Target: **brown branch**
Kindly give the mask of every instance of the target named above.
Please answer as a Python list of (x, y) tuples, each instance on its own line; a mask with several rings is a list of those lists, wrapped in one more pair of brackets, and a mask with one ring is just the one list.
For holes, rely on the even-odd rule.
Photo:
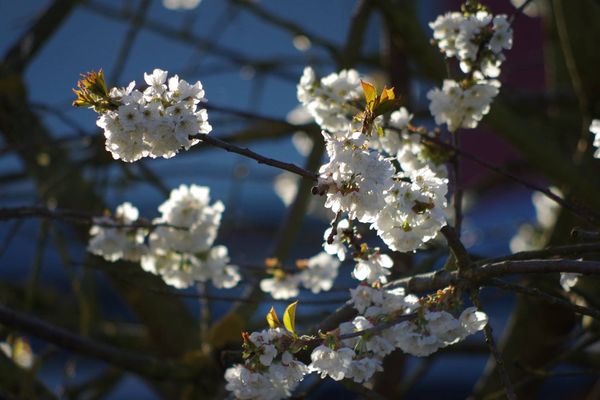
[(457, 262), (459, 271), (463, 271), (469, 269), (471, 265), (471, 261), (466, 249), (460, 240), (459, 236), (459, 232), (452, 227), (447, 225), (442, 227), (440, 231), (446, 239), (449, 247)]

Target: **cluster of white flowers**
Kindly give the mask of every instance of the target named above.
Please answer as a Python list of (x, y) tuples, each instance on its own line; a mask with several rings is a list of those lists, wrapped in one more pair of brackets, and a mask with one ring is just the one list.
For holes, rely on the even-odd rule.
[[(435, 238), (438, 232), (446, 223), (445, 212), (447, 205), (446, 197), (448, 180), (439, 176), (441, 172), (436, 173), (424, 162), (422, 168), (396, 173), (393, 165), (389, 159), (376, 152), (364, 149), (360, 140), (365, 136), (357, 132), (346, 138), (325, 136), (327, 140), (327, 149), (330, 161), (321, 167), (318, 187), (323, 188), (327, 195), (325, 206), (336, 212), (346, 212), (349, 218), (365, 223), (372, 223), (371, 228), (376, 229), (378, 234), (390, 249), (407, 252), (415, 250), (431, 239)], [(327, 250), (345, 257), (341, 237), (329, 246)], [(445, 171), (442, 167), (436, 171)]]
[[(282, 329), (273, 308), (266, 318), (273, 328), (250, 334), (244, 332), (244, 364), (237, 364), (225, 370), (226, 388), (240, 399), (280, 399), (288, 397), (308, 373), (317, 372), (321, 378), (329, 377), (334, 380), (351, 379), (360, 384), (366, 384), (377, 371), (382, 371), (383, 358), (398, 348), (409, 354), (417, 356), (427, 356), (441, 348), (453, 344), (482, 329), (487, 323), (487, 315), (473, 307), (465, 309), (457, 319), (453, 314), (459, 306), (458, 293), (451, 287), (439, 291), (434, 295), (422, 298), (412, 295), (406, 295), (403, 288), (387, 290), (361, 285), (351, 291), (352, 303), (359, 314), (353, 320), (340, 324), (338, 328), (326, 333), (320, 333), (319, 337), (301, 336), (287, 329), (294, 329), (293, 315), (292, 322)], [(307, 365), (295, 358), (295, 354), (308, 346), (313, 346), (310, 357), (311, 362)]]
[(301, 271), (296, 273), (285, 272), (277, 268), (272, 278), (266, 278), (261, 280), (260, 285), (261, 290), (270, 294), (275, 299), (289, 299), (298, 295), (300, 285), (316, 294), (322, 291), (328, 291), (332, 288), (333, 283), (337, 276), (340, 261), (325, 252), (321, 252), (307, 260)]
[(338, 73), (333, 73), (318, 80), (312, 67), (306, 67), (297, 87), (297, 98), (321, 128), (332, 133), (344, 132), (348, 129), (348, 125), (352, 123), (354, 117), (361, 109), (359, 100), (363, 97), (360, 85), (361, 77), (355, 69), (343, 70)]
[(381, 357), (387, 355), (395, 348), (400, 348), (403, 352), (416, 356), (427, 356), (444, 347), (458, 342), (472, 334), (483, 329), (487, 322), (487, 315), (473, 307), (463, 310), (458, 318), (446, 310), (426, 307), (420, 299), (414, 295), (406, 294), (402, 288), (388, 290), (373, 288), (365, 285), (361, 285), (351, 291), (353, 306), (361, 315), (355, 318), (356, 324), (354, 331), (370, 328), (373, 324), (364, 322), (381, 320), (387, 316), (393, 315), (397, 317), (410, 314), (417, 314), (416, 318), (400, 322), (382, 331), (379, 336), (370, 337), (369, 342), (377, 337), (376, 341), (370, 344), (367, 342), (366, 348)]
[(276, 400), (288, 397), (309, 371), (308, 366), (297, 360), (291, 352), (284, 348), (285, 342), (290, 340), (290, 334), (280, 327), (259, 332), (254, 332), (246, 337), (244, 345), (245, 349), (248, 354), (245, 365), (237, 364), (225, 371), (226, 389), (232, 392), (239, 399), (257, 399)]
[(202, 85), (199, 81), (192, 85), (174, 75), (167, 80), (167, 72), (156, 68), (152, 74), (145, 74), (144, 78), (148, 87), (142, 92), (135, 88), (135, 81), (130, 83), (126, 88), (112, 88), (108, 95), (114, 108), (101, 113), (96, 124), (104, 130), (106, 150), (112, 154), (113, 158), (132, 163), (146, 156), (155, 157), (171, 158), (182, 148), (188, 149), (199, 141), (195, 139), (190, 139), (190, 135), (201, 133), (209, 133), (212, 129), (207, 119), (207, 110), (198, 108), (199, 103), (205, 100)]
[(447, 206), (446, 196), (448, 179), (440, 177), (426, 165), (420, 169), (413, 170), (402, 175), (410, 181), (396, 180), (391, 188), (384, 192), (385, 198), (385, 207), (381, 209), (372, 225), (387, 246), (392, 250), (406, 252), (415, 250), (430, 240), (435, 238), (440, 230), (446, 223), (446, 217), (445, 210)]
[(467, 87), (463, 88), (464, 84), (451, 80), (444, 80), (442, 89), (435, 88), (428, 92), (427, 97), (430, 101), (430, 111), (438, 125), (447, 124), (449, 131), (453, 132), (460, 127), (467, 128), (476, 128), (483, 116), (489, 112), (491, 102), (499, 92), (500, 83), (496, 80), (478, 80)]
[(512, 29), (506, 15), (498, 15), (493, 17), (487, 11), (481, 10), (474, 13), (449, 12), (439, 17), (429, 25), (434, 32), (433, 36), (439, 48), (447, 58), (457, 58), (460, 63), (460, 67), (463, 72), (468, 73), (474, 70), (488, 77), (497, 77), (500, 72), (500, 66), (505, 59), (503, 50), (512, 49)]
[[(383, 358), (397, 348), (406, 353), (416, 356), (428, 356), (441, 348), (458, 342), (467, 336), (483, 329), (487, 322), (487, 315), (473, 307), (465, 309), (457, 319), (449, 311), (430, 309), (423, 305), (419, 298), (413, 295), (406, 295), (403, 289), (384, 290), (362, 285), (351, 291), (353, 305), (360, 314), (351, 321), (340, 324), (337, 335), (340, 340), (331, 345), (322, 344), (312, 351), (310, 369), (319, 373), (323, 379), (326, 375), (335, 380), (352, 379), (358, 383), (367, 382), (377, 371), (381, 371)], [(377, 331), (373, 330), (379, 321), (384, 321), (404, 316), (413, 316), (411, 318)]]
[(370, 151), (365, 148), (365, 136), (360, 132), (353, 132), (343, 136), (332, 136), (323, 131), (325, 139), (329, 162), (321, 167), (319, 171), (319, 186), (327, 188), (327, 198), (324, 206), (336, 213), (340, 211), (348, 213), (348, 217), (366, 223), (374, 222), (378, 212), (385, 204), (383, 193), (392, 186), (395, 169), (391, 161), (375, 151)]
[[(413, 251), (436, 236), (437, 232), (445, 223), (444, 211), (446, 207), (447, 177), (446, 167), (431, 160), (420, 141), (421, 134), (409, 132), (409, 127), (412, 116), (404, 107), (392, 112), (387, 121), (382, 115), (376, 118), (379, 134), (367, 135), (361, 132), (352, 117), (360, 109), (357, 104), (361, 90), (359, 74), (352, 69), (317, 80), (313, 70), (307, 67), (298, 86), (298, 98), (323, 130), (329, 162), (322, 166), (319, 171), (318, 193), (326, 195), (325, 207), (336, 213), (347, 213), (348, 219), (370, 224), (392, 250)], [(323, 244), (329, 254), (337, 254), (342, 262), (345, 258), (346, 251), (341, 234), (345, 222), (337, 228), (340, 232), (333, 236), (333, 242)], [(364, 276), (364, 262), (357, 276)], [(470, 96), (478, 97), (480, 93), (473, 90)], [(399, 172), (394, 165), (395, 160), (400, 167)], [(326, 240), (330, 235), (330, 229), (325, 234)], [(394, 216), (393, 220), (388, 221), (390, 215)]]
[(593, 145), (596, 149), (594, 153), (594, 158), (596, 158), (600, 159), (600, 120), (598, 119), (594, 119), (591, 124), (589, 128), (590, 132), (594, 135)]
[(172, 191), (168, 200), (159, 207), (161, 217), (154, 220), (155, 229), (148, 235), (148, 229), (129, 226), (138, 220), (138, 210), (129, 203), (125, 203), (118, 207), (114, 218), (104, 217), (96, 219), (90, 231), (89, 251), (112, 262), (122, 259), (127, 261), (140, 262), (143, 269), (154, 274), (160, 275), (166, 283), (178, 288), (187, 288), (197, 281), (204, 282), (210, 280), (217, 288), (232, 288), (241, 280), (237, 267), (229, 264), (228, 252), (226, 246), (213, 246), (219, 228), (224, 207), (220, 200), (210, 205), (209, 189), (205, 187), (182, 185)]
[(464, 73), (471, 73), (471, 78), (459, 82), (452, 80), (445, 80), (441, 89), (433, 88), (427, 95), (430, 102), (430, 111), (438, 125), (446, 124), (452, 133), (459, 128), (475, 128), (484, 115), (489, 112), (491, 102), (499, 92), (500, 82), (494, 79), (500, 75), (500, 67), (505, 58), (503, 50), (512, 48), (512, 29), (506, 15), (498, 15), (494, 17), (485, 10), (480, 10), (470, 13), (450, 12), (440, 16), (430, 25), (434, 32), (434, 38), (440, 50), (449, 58), (457, 58)]

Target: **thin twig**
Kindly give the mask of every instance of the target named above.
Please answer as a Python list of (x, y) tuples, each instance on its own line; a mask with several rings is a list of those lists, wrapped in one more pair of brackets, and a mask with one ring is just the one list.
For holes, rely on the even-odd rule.
[(530, 189), (541, 193), (563, 207), (586, 221), (592, 220), (596, 222), (600, 220), (598, 214), (591, 210), (574, 204), (558, 196), (547, 189), (541, 187), (530, 182), (499, 167), (493, 165), (471, 153), (461, 150), (450, 144), (423, 134), (421, 138), (422, 143), (442, 147), (479, 164), (490, 170), (508, 178)]
[(491, 279), (486, 285), (497, 287), (506, 290), (535, 297), (548, 303), (568, 308), (577, 314), (587, 315), (596, 319), (600, 320), (600, 310), (588, 307), (577, 305), (570, 302), (559, 297), (548, 294), (538, 289), (510, 283), (497, 279)]
[[(483, 331), (484, 331), (485, 340), (492, 355), (494, 357), (500, 378), (503, 384), (506, 397), (510, 400), (516, 400), (517, 398), (511, 381), (506, 370), (501, 354), (496, 345), (493, 335), (493, 331), (488, 321), (485, 326)], [(481, 303), (479, 297), (478, 289), (471, 289), (470, 296), (473, 303), (481, 312), (482, 310)]]
[(533, 0), (527, 0), (520, 6), (519, 6), (509, 18), (509, 24), (512, 25), (519, 15), (520, 15), (524, 12), (525, 8), (529, 6), (529, 4), (533, 2)]
[(120, 49), (114, 65), (111, 72), (111, 82), (110, 86), (115, 86), (119, 81), (134, 42), (140, 31), (147, 11), (150, 5), (150, 0), (142, 0), (139, 5), (134, 15), (132, 15), (131, 21)]
[(205, 143), (221, 148), (229, 152), (232, 152), (255, 160), (260, 164), (269, 165), (276, 168), (288, 171), (308, 179), (316, 181), (317, 179), (317, 174), (311, 172), (294, 164), (280, 161), (260, 155), (246, 148), (242, 148), (214, 137), (207, 134), (200, 133), (190, 136), (190, 138), (199, 139)]

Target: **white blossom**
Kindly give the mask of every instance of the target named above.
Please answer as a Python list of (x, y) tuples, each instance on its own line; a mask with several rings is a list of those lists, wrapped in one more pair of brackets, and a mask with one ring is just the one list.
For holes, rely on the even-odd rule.
[(404, 352), (419, 357), (423, 357), (431, 355), (443, 346), (443, 342), (441, 342), (437, 336), (431, 334), (420, 332), (418, 327), (413, 322), (405, 321), (396, 325), (390, 329), (394, 334), (396, 340), (395, 345)]
[(376, 282), (387, 283), (387, 277), (391, 272), (390, 270), (393, 265), (392, 259), (387, 255), (377, 251), (367, 256), (367, 259), (359, 259), (352, 273), (354, 278), (362, 281), (363, 280), (369, 283), (374, 283)]
[(284, 276), (275, 276), (271, 278), (265, 278), (260, 281), (260, 287), (263, 292), (268, 293), (275, 299), (287, 299), (298, 296), (299, 292), (300, 278), (299, 274), (289, 273), (284, 273)]
[(109, 227), (112, 225), (129, 225), (134, 223), (138, 220), (139, 214), (138, 209), (134, 207), (131, 203), (125, 202), (117, 207), (115, 212), (114, 217), (106, 217), (94, 218), (94, 224), (90, 230), (90, 239), (88, 245), (87, 250), (95, 255), (102, 256), (105, 260), (113, 262), (122, 259), (135, 262), (140, 260), (140, 257), (147, 251), (144, 241), (147, 230), (138, 228), (120, 227)]
[(459, 318), (460, 324), (464, 328), (467, 336), (483, 329), (488, 322), (488, 316), (484, 312), (478, 311), (476, 307), (471, 307), (464, 310), (461, 314)]
[(345, 378), (352, 378), (355, 382), (359, 383), (363, 383), (371, 379), (375, 372), (379, 371), (383, 371), (382, 362), (379, 358), (364, 357), (360, 359), (356, 359), (351, 362), (349, 370)]
[(347, 248), (344, 243), (346, 236), (346, 231), (350, 229), (350, 222), (346, 219), (342, 219), (337, 223), (336, 228), (336, 232), (331, 243), (328, 243), (328, 239), (330, 236), (333, 229), (332, 227), (328, 228), (323, 234), (324, 240), (323, 247), (326, 253), (337, 256), (340, 261), (344, 261), (346, 257)]
[(394, 168), (389, 159), (385, 158), (378, 153), (366, 150), (361, 147), (364, 141), (360, 132), (355, 132), (344, 137), (332, 137), (325, 133), (329, 162), (321, 167), (319, 171), (319, 186), (328, 187), (325, 206), (336, 213), (340, 211), (347, 212), (350, 219), (357, 219), (361, 222), (373, 222), (378, 212), (384, 204), (383, 192), (392, 186), (393, 182), (392, 178), (395, 172)]
[(311, 354), (311, 363), (309, 366), (310, 370), (318, 372), (321, 376), (322, 379), (328, 376), (337, 381), (342, 380), (349, 372), (350, 365), (355, 354), (353, 350), (346, 347), (334, 350), (324, 345), (320, 345), (313, 350)]
[(560, 284), (563, 289), (567, 292), (569, 292), (578, 282), (579, 276), (581, 276), (581, 274), (579, 273), (575, 273), (561, 272), (560, 277)]
[(442, 89), (435, 88), (427, 93), (427, 97), (430, 101), (429, 109), (437, 125), (447, 124), (449, 131), (453, 132), (461, 127), (466, 128), (473, 128), (477, 127), (479, 121), (489, 112), (491, 102), (499, 92), (500, 83), (495, 80), (481, 80), (471, 85), (470, 87), (463, 89), (459, 83), (453, 80), (444, 80)]
[(436, 237), (439, 231), (446, 223), (445, 210), (447, 206), (446, 196), (448, 179), (439, 177), (426, 165), (420, 169), (411, 171), (405, 176), (411, 181), (397, 180), (392, 187), (384, 192), (385, 205), (378, 213), (372, 227), (391, 250), (407, 252), (415, 250), (430, 240)]
[(302, 284), (305, 288), (316, 294), (322, 291), (329, 291), (332, 287), (334, 281), (338, 274), (338, 270), (340, 263), (340, 261), (325, 252), (321, 252), (309, 259), (306, 267), (300, 272), (299, 277)]

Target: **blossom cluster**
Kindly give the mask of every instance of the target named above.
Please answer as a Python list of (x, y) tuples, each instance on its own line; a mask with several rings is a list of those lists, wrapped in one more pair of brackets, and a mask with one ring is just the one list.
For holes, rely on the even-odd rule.
[(434, 39), (441, 52), (448, 58), (456, 58), (463, 72), (469, 74), (469, 78), (461, 81), (444, 80), (442, 88), (433, 88), (427, 95), (430, 102), (430, 111), (438, 125), (447, 124), (449, 131), (453, 132), (459, 128), (475, 128), (484, 115), (489, 112), (491, 102), (499, 92), (500, 82), (496, 80), (500, 73), (500, 67), (505, 59), (503, 51), (512, 48), (512, 29), (506, 15), (492, 16), (483, 6), (470, 10), (468, 6), (463, 12), (450, 12), (440, 16), (429, 24), (433, 32)]
[(382, 349), (389, 349), (384, 355), (397, 348), (408, 354), (421, 357), (429, 355), (446, 346), (457, 343), (472, 334), (483, 329), (487, 322), (487, 315), (473, 307), (463, 310), (457, 318), (453, 314), (459, 305), (455, 295), (454, 289), (450, 288), (438, 292), (434, 295), (421, 299), (414, 295), (405, 293), (403, 287), (390, 290), (374, 288), (364, 285), (360, 285), (355, 289), (351, 289), (351, 297), (353, 305), (360, 315), (356, 318), (365, 326), (364, 318), (368, 321), (379, 321), (404, 315), (414, 314), (416, 317), (396, 324), (388, 329), (383, 330), (378, 345)]
[(204, 282), (210, 280), (217, 288), (230, 288), (235, 286), (241, 278), (236, 266), (230, 265), (227, 247), (220, 245), (214, 246), (224, 206), (220, 201), (210, 204), (209, 188), (183, 185), (172, 190), (169, 199), (159, 206), (160, 217), (152, 221), (153, 230), (133, 225), (138, 219), (139, 211), (128, 202), (117, 207), (114, 217), (96, 217), (90, 231), (90, 239), (87, 250), (112, 262), (122, 259), (128, 261), (139, 262), (144, 270), (161, 276), (166, 283), (178, 288), (187, 288), (197, 281)]
[(274, 268), (273, 277), (262, 279), (260, 283), (261, 290), (270, 294), (275, 299), (287, 299), (298, 296), (301, 284), (305, 288), (316, 294), (322, 291), (327, 291), (331, 289), (338, 274), (338, 268), (341, 262), (325, 252), (321, 252), (300, 264), (301, 268), (299, 272), (287, 272), (279, 268)]
[[(387, 290), (362, 285), (351, 291), (352, 303), (359, 315), (349, 321), (341, 323), (338, 328), (326, 333), (320, 333), (318, 337), (299, 336), (294, 332), (277, 327), (250, 334), (244, 333), (244, 364), (233, 365), (224, 373), (227, 381), (226, 389), (232, 392), (238, 399), (280, 399), (288, 397), (308, 373), (318, 373), (322, 379), (328, 377), (334, 380), (351, 379), (357, 383), (366, 384), (382, 367), (383, 358), (396, 349), (415, 356), (427, 356), (446, 346), (457, 343), (466, 337), (483, 329), (487, 322), (487, 315), (473, 307), (467, 308), (455, 317), (460, 306), (455, 289), (450, 287), (423, 298), (406, 294), (402, 288)], [(312, 346), (309, 365), (305, 364), (295, 356), (299, 351)]]
[(436, 20), (428, 24), (433, 31), (434, 39), (442, 53), (448, 58), (455, 58), (459, 61), (461, 70), (467, 74), (474, 70), (487, 77), (497, 78), (500, 73), (500, 66), (505, 59), (503, 52), (512, 48), (512, 29), (506, 15), (492, 16), (483, 6), (475, 10), (463, 10), (463, 12), (451, 12), (438, 16)]
[(167, 71), (156, 69), (150, 74), (143, 74), (147, 88), (142, 91), (135, 89), (135, 80), (126, 87), (113, 88), (105, 94), (107, 107), (93, 107), (100, 114), (96, 124), (104, 130), (106, 150), (112, 154), (113, 158), (132, 163), (144, 157), (155, 157), (171, 158), (182, 148), (187, 150), (199, 141), (189, 137), (198, 133), (208, 133), (213, 129), (208, 122), (207, 111), (198, 105), (205, 100), (203, 87), (199, 81), (192, 85), (175, 75), (167, 79)]
[(300, 350), (289, 345), (294, 339), (291, 333), (279, 327), (243, 335), (244, 339), (244, 356), (246, 360), (245, 364), (238, 364), (225, 371), (226, 389), (234, 393), (235, 397), (239, 399), (256, 399), (275, 400), (289, 397), (293, 391), (309, 371), (308, 366), (295, 358), (294, 353)]
[[(327, 197), (325, 205), (333, 211), (346, 213), (349, 219), (371, 224), (371, 228), (376, 230), (379, 236), (391, 250), (405, 251), (413, 251), (435, 237), (441, 228), (446, 224), (445, 210), (446, 206), (447, 178), (441, 176), (440, 168), (433, 170), (428, 163), (419, 162), (413, 152), (412, 162), (405, 162), (406, 171), (397, 171), (390, 158), (370, 149), (365, 146), (366, 136), (357, 131), (346, 136), (331, 136), (324, 134), (327, 145), (329, 162), (320, 168), (318, 187)], [(410, 169), (410, 166), (423, 166), (417, 169)]]

